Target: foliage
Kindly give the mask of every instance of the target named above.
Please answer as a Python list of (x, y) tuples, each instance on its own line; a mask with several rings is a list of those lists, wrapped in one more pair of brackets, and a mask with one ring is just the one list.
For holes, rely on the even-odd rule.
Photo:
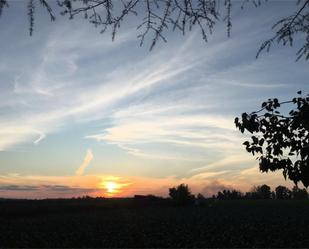
[(217, 194), (217, 198), (220, 199), (226, 200), (231, 199), (241, 199), (242, 197), (242, 193), (240, 191), (234, 190), (224, 190), (221, 192), (220, 190)]
[[(121, 25), (133, 15), (140, 19), (137, 28), (140, 32), (139, 37), (141, 46), (143, 44), (146, 36), (151, 35), (152, 39), (150, 46), (150, 51), (154, 47), (159, 40), (167, 41), (165, 32), (168, 30), (177, 30), (184, 34), (196, 26), (200, 29), (202, 38), (207, 42), (209, 36), (212, 32), (217, 22), (223, 20), (226, 24), (228, 37), (230, 36), (232, 24), (232, 18), (231, 14), (232, 4), (232, 0), (223, 0), (223, 8), (220, 4), (221, 0), (120, 0), (57, 0), (57, 6), (51, 7), (47, 0), (28, 0), (27, 6), (29, 21), (29, 29), (30, 35), (32, 35), (34, 26), (34, 17), (37, 6), (43, 7), (47, 12), (53, 22), (56, 18), (54, 9), (56, 9), (63, 15), (68, 16), (70, 20), (77, 16), (84, 16), (90, 23), (96, 27), (100, 27), (101, 34), (110, 29), (113, 40)], [(273, 27), (275, 31), (275, 35), (263, 43), (258, 51), (257, 56), (264, 50), (269, 51), (272, 44), (276, 42), (284, 45), (288, 44), (292, 45), (294, 38), (304, 38), (303, 44), (297, 53), (297, 60), (304, 56), (307, 60), (309, 56), (309, 0), (294, 0), (299, 7), (298, 11), (278, 21)], [(14, 2), (13, 0), (0, 0), (0, 16), (6, 6)], [(241, 7), (242, 9), (246, 3), (251, 2), (257, 7), (261, 4), (262, 0), (243, 0)]]
[(192, 203), (195, 198), (194, 195), (192, 195), (189, 189), (188, 185), (182, 184), (178, 185), (180, 186), (174, 187), (169, 189), (169, 194), (175, 204), (180, 205), (186, 205)]
[[(299, 90), (298, 96), (289, 101), (280, 102), (277, 98), (271, 99), (262, 103), (261, 109), (255, 112), (249, 114), (243, 113), (241, 118), (235, 117), (235, 124), (243, 134), (245, 130), (253, 134), (250, 141), (246, 141), (243, 143), (246, 147), (247, 152), (257, 155), (261, 172), (283, 170), (284, 178), (292, 180), (296, 184), (300, 181), (305, 187), (309, 186), (309, 102), (309, 95), (302, 97)], [(294, 107), (291, 111), (286, 114), (286, 108), (282, 107), (289, 104)], [(283, 112), (278, 111), (281, 107)]]
[(203, 197), (205, 196), (200, 193), (198, 193), (197, 198), (199, 200), (204, 200), (207, 198)]
[(254, 187), (253, 188), (252, 193), (253, 191), (253, 195), (255, 195), (257, 199), (270, 199), (271, 197), (271, 189), (268, 185), (264, 184), (263, 185)]
[(275, 189), (275, 191), (271, 191), (271, 189), (268, 185), (264, 184), (259, 186), (254, 186), (251, 190), (251, 191), (245, 193), (245, 194), (239, 191), (235, 190), (224, 189), (223, 191), (219, 191), (216, 196), (215, 194), (212, 198), (214, 198), (222, 200), (237, 200), (241, 199), (245, 200), (264, 199), (273, 199), (273, 200), (277, 199), (281, 200), (282, 199), (308, 199), (308, 192), (304, 189), (300, 189), (296, 186), (294, 186), (292, 190), (284, 186), (279, 185)]
[(275, 190), (275, 195), (277, 199), (290, 199), (292, 194), (292, 193), (287, 187), (283, 186), (277, 186)]
[(306, 189), (301, 189), (296, 186), (294, 186), (292, 190), (292, 193), (293, 199), (304, 200), (304, 199), (308, 199), (308, 193)]

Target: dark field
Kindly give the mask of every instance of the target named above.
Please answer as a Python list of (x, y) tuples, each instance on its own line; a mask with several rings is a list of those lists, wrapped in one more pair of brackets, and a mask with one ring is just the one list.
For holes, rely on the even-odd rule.
[(160, 204), (144, 205), (127, 199), (125, 200), (61, 201), (17, 201), (0, 203), (0, 247), (277, 247), (309, 247), (309, 201), (304, 201), (245, 200), (237, 201), (207, 201), (203, 206), (175, 207), (166, 202)]

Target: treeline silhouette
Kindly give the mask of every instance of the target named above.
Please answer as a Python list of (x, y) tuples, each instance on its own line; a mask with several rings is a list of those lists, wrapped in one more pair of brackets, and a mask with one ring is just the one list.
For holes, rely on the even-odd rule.
[[(79, 197), (65, 198), (41, 199), (14, 199), (0, 198), (0, 212), (8, 214), (15, 213), (32, 213), (34, 209), (39, 208), (36, 212), (44, 206), (44, 211), (68, 211), (72, 212), (75, 210), (88, 210), (98, 206), (107, 208), (126, 207), (160, 206), (182, 206), (193, 205), (197, 206), (211, 203), (215, 200), (309, 200), (309, 195), (306, 189), (295, 186), (291, 189), (280, 185), (273, 190), (266, 184), (255, 186), (248, 192), (243, 192), (233, 189), (224, 189), (211, 196), (205, 196), (199, 192), (197, 195), (192, 194), (188, 185), (184, 184), (179, 185), (171, 188), (169, 188), (169, 197), (164, 197), (152, 195), (135, 195), (132, 197), (123, 198), (123, 197), (118, 198), (92, 197), (87, 195)], [(8, 210), (7, 205), (11, 207)]]
[(288, 188), (284, 186), (279, 185), (272, 191), (270, 187), (266, 184), (262, 185), (253, 187), (251, 191), (244, 193), (240, 191), (236, 190), (231, 190), (227, 189), (222, 191), (220, 191), (212, 198), (221, 199), (280, 199), (278, 200), (286, 199), (284, 200), (290, 199), (294, 199), (298, 200), (302, 199), (308, 199), (308, 193), (306, 189), (304, 188), (302, 189), (295, 186), (291, 189)]
[(295, 186), (291, 189), (287, 187), (279, 185), (273, 191), (271, 187), (265, 184), (253, 187), (250, 191), (244, 193), (238, 190), (232, 189), (225, 189), (210, 197), (206, 197), (200, 193), (196, 195), (192, 194), (190, 190), (188, 185), (184, 184), (179, 185), (171, 188), (169, 188), (169, 198), (165, 198), (152, 195), (134, 195), (134, 203), (141, 205), (160, 205), (164, 203), (168, 204), (172, 204), (177, 206), (192, 205), (202, 205), (209, 202), (209, 200), (272, 200), (305, 200), (309, 197), (308, 193), (306, 189)]
[(225, 189), (212, 196), (211, 198), (205, 198), (200, 192), (196, 197), (191, 193), (188, 185), (180, 184), (179, 186), (175, 187), (169, 189), (169, 193), (170, 197), (175, 204), (180, 205), (185, 205), (193, 203), (197, 205), (202, 204), (204, 200), (210, 199), (227, 200), (257, 200), (261, 199), (288, 200), (303, 200), (308, 199), (308, 191), (304, 188), (302, 189), (295, 185), (292, 189), (279, 185), (272, 191), (271, 187), (265, 184), (253, 187), (250, 191), (244, 193), (238, 190), (232, 189)]

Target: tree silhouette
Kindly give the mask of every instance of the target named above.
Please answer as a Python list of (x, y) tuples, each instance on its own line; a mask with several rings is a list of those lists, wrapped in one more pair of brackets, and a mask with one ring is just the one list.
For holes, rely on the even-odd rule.
[(259, 199), (270, 199), (271, 197), (271, 189), (268, 185), (264, 184), (263, 185), (255, 187), (254, 190), (254, 191), (257, 195)]
[(277, 186), (275, 190), (275, 193), (276, 199), (290, 199), (292, 194), (290, 190), (287, 187), (283, 186)]
[(217, 198), (219, 199), (228, 200), (232, 200), (241, 199), (242, 197), (242, 193), (240, 191), (234, 190), (228, 190), (224, 189), (226, 190), (220, 191), (217, 193)]
[(202, 201), (206, 199), (203, 195), (204, 194), (198, 193), (197, 198), (199, 201)]
[[(55, 9), (62, 15), (68, 16), (70, 20), (77, 16), (83, 16), (93, 25), (100, 28), (101, 34), (110, 29), (113, 39), (121, 26), (130, 16), (135, 15), (139, 20), (139, 24), (136, 28), (141, 31), (138, 37), (142, 46), (146, 36), (151, 35), (152, 39), (150, 46), (150, 50), (154, 47), (159, 40), (167, 41), (165, 31), (170, 30), (177, 30), (184, 34), (195, 26), (199, 27), (203, 39), (207, 42), (209, 36), (212, 32), (217, 22), (221, 20), (226, 23), (227, 31), (227, 35), (230, 36), (232, 24), (231, 10), (232, 8), (232, 0), (224, 0), (223, 8), (220, 4), (221, 0), (120, 0), (57, 0), (57, 5), (53, 6), (46, 0), (28, 0), (27, 8), (29, 21), (29, 31), (31, 36), (33, 33), (36, 8), (40, 7), (44, 8), (53, 22), (56, 18)], [(296, 12), (279, 20), (273, 26), (275, 35), (263, 43), (257, 53), (257, 58), (263, 50), (269, 51), (272, 45), (275, 43), (286, 45), (292, 45), (293, 41), (296, 37), (304, 41), (297, 53), (297, 61), (302, 57), (309, 60), (309, 0), (293, 0), (299, 6)], [(12, 0), (0, 0), (0, 16), (5, 8), (15, 2)], [(261, 4), (262, 0), (244, 0), (241, 5), (242, 9), (249, 1), (257, 7)]]
[[(292, 180), (296, 185), (300, 180), (306, 188), (309, 186), (309, 95), (302, 97), (299, 90), (298, 96), (289, 101), (281, 102), (276, 98), (263, 102), (260, 110), (248, 114), (243, 112), (241, 118), (235, 117), (235, 124), (243, 134), (245, 130), (253, 134), (250, 141), (246, 141), (243, 143), (246, 147), (247, 152), (252, 153), (253, 156), (257, 155), (259, 162), (259, 169), (263, 172), (282, 170), (285, 178)], [(285, 105), (291, 105), (294, 107), (287, 113)], [(278, 111), (282, 107), (282, 112)]]
[(182, 184), (178, 185), (180, 186), (174, 187), (169, 189), (169, 194), (175, 204), (180, 205), (185, 205), (189, 204), (193, 202), (195, 198), (194, 195), (192, 195), (189, 189), (188, 185)]
[(296, 186), (294, 186), (292, 190), (292, 193), (293, 199), (297, 199), (300, 200), (304, 199), (308, 199), (308, 191), (307, 193), (306, 189), (301, 189)]

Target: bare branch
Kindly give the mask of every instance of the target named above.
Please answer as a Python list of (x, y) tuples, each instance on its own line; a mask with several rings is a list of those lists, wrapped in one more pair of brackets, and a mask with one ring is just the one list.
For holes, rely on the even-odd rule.
[[(291, 47), (293, 44), (294, 36), (299, 33), (305, 34), (306, 37), (304, 45), (296, 52), (297, 57), (296, 61), (300, 60), (304, 55), (306, 60), (309, 59), (309, 11), (303, 14), (306, 9), (308, 10), (309, 4), (309, 0), (306, 0), (295, 14), (284, 18), (279, 21), (273, 25), (273, 29), (279, 28), (276, 33), (273, 37), (263, 42), (258, 51), (255, 58), (258, 58), (262, 51), (267, 50), (265, 51), (269, 52), (271, 47), (274, 42), (285, 45), (289, 44)], [(298, 1), (299, 3), (302, 1)]]
[(29, 0), (27, 7), (28, 9), (29, 25), (29, 33), (31, 37), (33, 33), (34, 23), (34, 15), (35, 9), (34, 0)]
[(2, 14), (2, 10), (3, 12), (4, 7), (8, 7), (8, 5), (7, 0), (0, 0), (0, 17)]

